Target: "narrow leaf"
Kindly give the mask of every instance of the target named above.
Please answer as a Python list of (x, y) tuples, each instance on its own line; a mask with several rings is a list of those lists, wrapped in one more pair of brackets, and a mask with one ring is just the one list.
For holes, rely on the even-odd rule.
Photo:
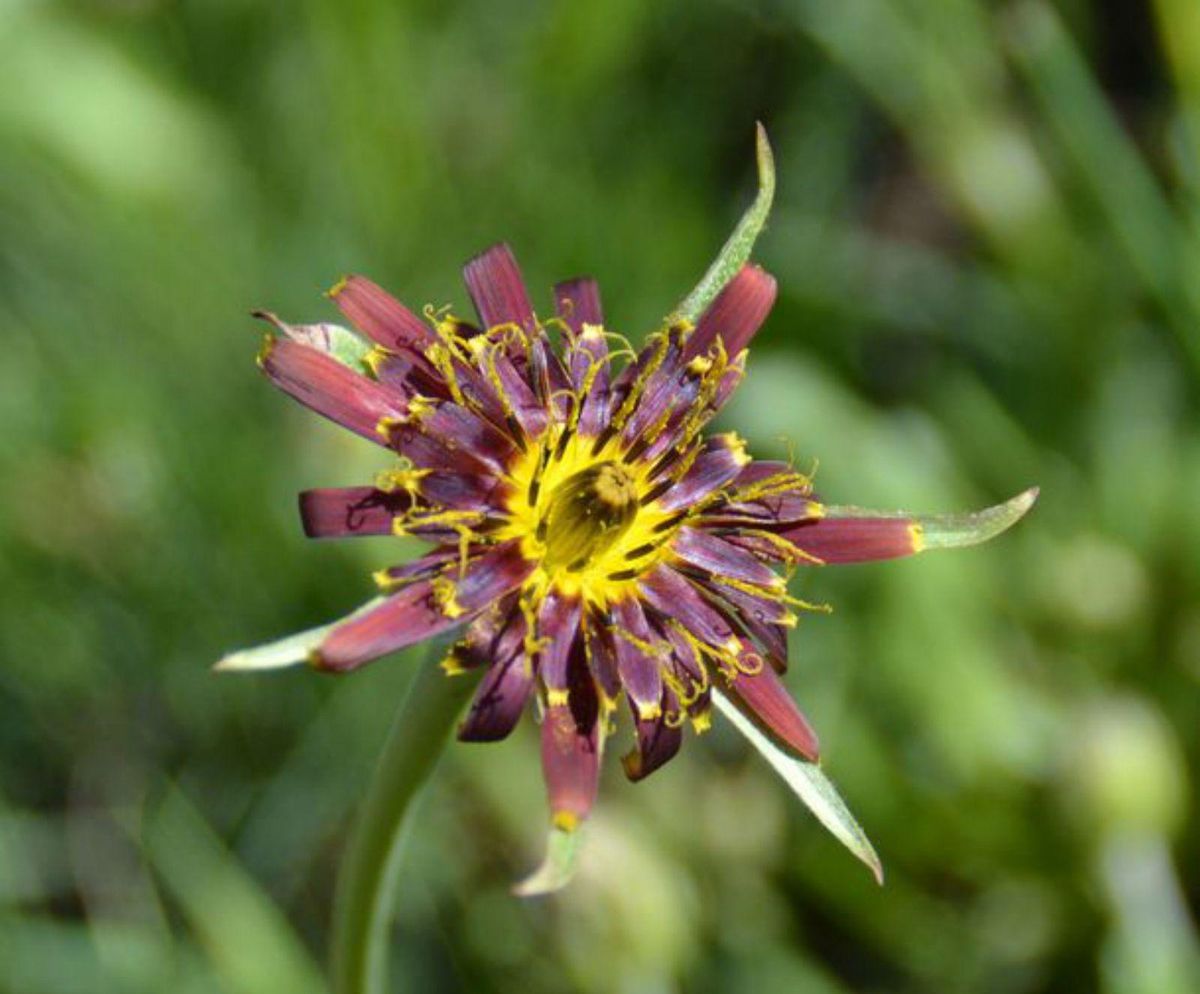
[(716, 690), (713, 696), (718, 709), (761, 754), (816, 817), (833, 835), (870, 869), (878, 883), (883, 884), (883, 868), (876, 851), (831, 782), (824, 774), (819, 765), (794, 758), (778, 748), (720, 691)]
[(172, 787), (158, 807), (148, 815), (144, 828), (144, 845), (149, 861), (179, 905), (185, 918), (206, 950), (220, 980), (221, 989), (234, 994), (321, 994), (326, 988), (316, 963), (277, 905), (241, 865), (179, 788)]
[(567, 885), (574, 876), (582, 849), (583, 830), (578, 828), (568, 831), (553, 826), (548, 834), (546, 855), (541, 866), (525, 879), (513, 887), (513, 894), (524, 897), (539, 896), (555, 892)]
[(213, 669), (220, 672), (245, 672), (280, 669), (308, 662), (310, 655), (334, 628), (376, 606), (384, 598), (374, 598), (346, 617), (254, 648), (239, 650), (227, 655), (215, 664)]
[(679, 305), (672, 319), (682, 318), (694, 323), (747, 261), (770, 212), (775, 190), (775, 172), (772, 152), (764, 126), (760, 122), (756, 126), (756, 154), (758, 173), (758, 190), (755, 200), (739, 221), (733, 232), (698, 284)]

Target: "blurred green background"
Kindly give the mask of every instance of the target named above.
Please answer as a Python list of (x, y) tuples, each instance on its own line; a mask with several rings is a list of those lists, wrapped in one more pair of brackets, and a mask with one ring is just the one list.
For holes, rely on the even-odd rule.
[(1200, 991), (1200, 816), (1195, 799), (1200, 733), (1200, 4), (1022, 0), (605, 0), (601, 3), (181, 0), (9, 1), (0, 13), (0, 989), (36, 992), (319, 992), (334, 876), (351, 815), (416, 657), (393, 659), (341, 681), (302, 672), (218, 679), (208, 667), (222, 652), (331, 619), (371, 595), (369, 571), (408, 553), (393, 540), (308, 544), (297, 525), (295, 490), (370, 480), (383, 455), (278, 396), (256, 373), (254, 305), (300, 320), (333, 316), (320, 292), (345, 271), (365, 271), (413, 304), (467, 303), (456, 274), (464, 258), (501, 238), (511, 241), (545, 311), (552, 280), (584, 271), (601, 278), (611, 326), (638, 339), (694, 282), (753, 193), (752, 122), (768, 123), (780, 170), (776, 214), (756, 253), (782, 288), (726, 425), (746, 434), (758, 455), (819, 459), (818, 489), (836, 502), (931, 511), (983, 506), (1038, 482), (1042, 501), (1019, 528), (980, 550), (803, 573), (797, 592), (837, 608), (796, 631), (789, 682), (822, 733), (826, 766), (878, 847), (888, 872), (883, 889), (813, 821), (757, 757), (720, 726), (643, 785), (628, 785), (610, 760), (581, 877), (560, 897), (521, 903), (507, 888), (540, 858), (546, 814), (533, 726), (498, 747), (452, 746), (422, 811), (402, 886), (394, 955), (397, 989), (485, 992), (1180, 992)]

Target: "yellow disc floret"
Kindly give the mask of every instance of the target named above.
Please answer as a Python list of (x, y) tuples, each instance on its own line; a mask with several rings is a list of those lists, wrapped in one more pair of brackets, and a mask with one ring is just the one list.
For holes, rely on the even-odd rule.
[(552, 585), (571, 595), (579, 594), (601, 608), (627, 591), (634, 580), (655, 565), (680, 516), (660, 508), (652, 493), (651, 467), (640, 461), (627, 462), (616, 439), (597, 445), (597, 439), (576, 435), (566, 424), (551, 426), (539, 444), (524, 452), (512, 468), (513, 495), (508, 504), (509, 520), (498, 538), (521, 538), (525, 555), (541, 564), (528, 585), (542, 591)]

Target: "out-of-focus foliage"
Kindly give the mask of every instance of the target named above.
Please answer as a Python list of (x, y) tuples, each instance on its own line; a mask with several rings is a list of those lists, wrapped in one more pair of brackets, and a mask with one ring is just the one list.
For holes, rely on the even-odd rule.
[(1016, 530), (980, 550), (804, 574), (799, 591), (837, 607), (796, 631), (789, 682), (822, 732), (827, 765), (884, 858), (889, 882), (880, 890), (723, 726), (642, 785), (628, 786), (611, 763), (580, 877), (561, 897), (521, 903), (506, 889), (538, 856), (545, 814), (531, 728), (499, 747), (452, 746), (428, 798), (402, 887), (394, 972), (414, 991), (968, 991), (1184, 994), (1198, 990), (1200, 660), (1200, 20), (1194, 0), (1135, 5), (1079, 0), (824, 0), (532, 2), (17, 0), (0, 13), (0, 988), (33, 992), (318, 992), (333, 880), (347, 824), (413, 660), (399, 657), (341, 681), (302, 672), (218, 679), (207, 668), (225, 650), (321, 623), (371, 596), (368, 571), (409, 553), (392, 540), (317, 546), (301, 539), (292, 492), (370, 479), (382, 456), (275, 395), (254, 371), (254, 305), (297, 319), (332, 316), (319, 292), (345, 270), (365, 271), (415, 304), (466, 303), (455, 274), (463, 258), (499, 238), (511, 240), (534, 288), (582, 270), (600, 277), (614, 327), (638, 338), (691, 287), (753, 191), (753, 120), (769, 124), (780, 174), (775, 216), (756, 253), (782, 291), (727, 420), (762, 454), (820, 461), (818, 488), (833, 501), (934, 511), (985, 505), (1040, 482), (1041, 503)]

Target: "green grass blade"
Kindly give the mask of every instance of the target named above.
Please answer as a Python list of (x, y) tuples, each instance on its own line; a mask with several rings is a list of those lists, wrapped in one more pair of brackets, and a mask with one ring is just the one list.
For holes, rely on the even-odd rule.
[(206, 952), (224, 986), (232, 994), (319, 994), (326, 990), (320, 971), (280, 910), (245, 871), (182, 792), (173, 788), (147, 821), (144, 831), (145, 851), (154, 870), (175, 899)]

